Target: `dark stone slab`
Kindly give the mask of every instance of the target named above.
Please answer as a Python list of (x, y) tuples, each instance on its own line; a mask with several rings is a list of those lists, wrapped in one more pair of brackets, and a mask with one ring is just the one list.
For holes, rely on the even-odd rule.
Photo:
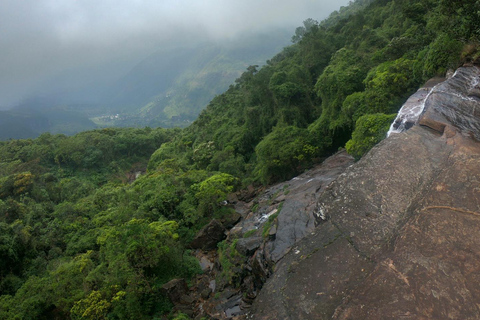
[(226, 230), (224, 226), (219, 222), (214, 219), (199, 231), (193, 240), (190, 244), (190, 247), (194, 249), (211, 250), (216, 249), (218, 242), (219, 242), (226, 238), (225, 232)]
[(427, 127), (426, 122), (403, 133), (393, 135), (374, 148), (357, 163), (349, 168), (320, 193), (314, 209), (316, 228), (293, 246), (276, 264), (273, 272), (254, 302), (250, 316), (255, 319), (480, 319), (480, 236), (480, 145), (477, 141), (480, 136), (480, 116), (476, 110), (480, 105), (473, 96), (477, 85), (475, 78), (480, 73), (476, 67), (461, 68), (445, 87), (437, 86), (443, 91), (434, 94), (424, 118), (435, 124)]

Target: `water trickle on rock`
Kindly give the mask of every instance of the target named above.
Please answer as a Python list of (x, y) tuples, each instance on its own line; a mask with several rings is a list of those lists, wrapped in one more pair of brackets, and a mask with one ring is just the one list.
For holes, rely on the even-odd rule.
[(393, 133), (400, 133), (407, 130), (413, 126), (416, 122), (421, 114), (425, 106), (425, 101), (429, 94), (431, 93), (432, 89), (426, 90), (425, 88), (421, 88), (413, 95), (406, 102), (399, 111), (397, 116), (394, 121), (391, 125), (387, 134), (387, 138)]
[[(434, 78), (430, 80), (420, 89), (407, 100), (400, 110), (396, 118), (390, 127), (387, 137), (394, 133), (399, 133), (407, 130), (417, 123), (422, 125), (431, 126), (425, 121), (421, 120), (423, 116), (428, 110), (430, 105), (434, 108), (437, 115), (435, 121), (443, 123), (448, 119), (451, 122), (462, 132), (466, 131), (475, 132), (478, 126), (476, 118), (477, 108), (480, 102), (480, 69), (476, 67), (461, 67), (453, 75), (446, 80), (442, 78)], [(471, 120), (470, 117), (463, 117), (470, 113), (474, 114), (474, 121), (466, 121), (467, 118)], [(451, 108), (454, 104), (457, 108)], [(475, 135), (480, 137), (478, 133)]]
[[(399, 313), (411, 318), (449, 319), (453, 309), (457, 319), (480, 319), (480, 311), (475, 304), (480, 298), (480, 287), (471, 266), (480, 265), (480, 249), (478, 241), (480, 198), (477, 193), (480, 177), (480, 68), (473, 66), (463, 66), (448, 80), (430, 81), (409, 100), (401, 110), (391, 131), (414, 126), (400, 139), (386, 139), (324, 188), (321, 194), (316, 193), (316, 204), (306, 206), (305, 212), (285, 203), (278, 218), (278, 226), (287, 229), (296, 221), (288, 218), (290, 214), (313, 214), (316, 221), (316, 227), (300, 241), (290, 241), (290, 250), (274, 261), (274, 272), (263, 286), (250, 311), (254, 319), (385, 319)], [(274, 257), (276, 247), (283, 244), (281, 237), (277, 235), (263, 251)], [(436, 290), (425, 292), (417, 288), (429, 288), (433, 282)], [(459, 304), (459, 286), (466, 293)], [(287, 215), (286, 206), (292, 209)]]
[(430, 80), (421, 88), (408, 99), (399, 111), (397, 116), (391, 125), (387, 134), (387, 138), (393, 133), (400, 133), (405, 131), (409, 129), (414, 125), (415, 125), (423, 111), (427, 100), (436, 87), (445, 79), (441, 78), (435, 78)]
[(460, 133), (464, 136), (473, 138), (480, 142), (480, 89), (479, 85), (480, 73), (480, 68), (473, 66), (465, 66), (458, 69), (452, 77), (436, 86), (432, 93), (425, 102), (425, 107), (418, 121), (419, 125), (427, 127), (441, 134), (447, 133), (449, 135)]

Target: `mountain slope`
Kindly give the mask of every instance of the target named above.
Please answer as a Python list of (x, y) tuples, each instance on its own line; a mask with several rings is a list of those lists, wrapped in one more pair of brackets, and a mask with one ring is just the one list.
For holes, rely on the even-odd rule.
[[(246, 177), (251, 181), (270, 183), (290, 178), (319, 159), (345, 146), (358, 158), (382, 138), (388, 129), (388, 122), (412, 93), (431, 76), (444, 75), (447, 69), (459, 66), (462, 62), (477, 59), (478, 53), (473, 32), (450, 24), (450, 4), (443, 2), (411, 2), (375, 1), (350, 13), (349, 18), (333, 16), (325, 23), (317, 24), (308, 19), (299, 40), (272, 58), (261, 68), (249, 67), (226, 92), (214, 98), (193, 124), (184, 131), (183, 137), (174, 143), (174, 150), (185, 150), (185, 153), (170, 153), (160, 150), (152, 157), (150, 169), (169, 158), (182, 159), (198, 168), (216, 170)], [(192, 157), (192, 152), (203, 153), (202, 159)], [(358, 130), (356, 137), (348, 144), (354, 130)], [(461, 4), (457, 4), (459, 12), (465, 12)]]

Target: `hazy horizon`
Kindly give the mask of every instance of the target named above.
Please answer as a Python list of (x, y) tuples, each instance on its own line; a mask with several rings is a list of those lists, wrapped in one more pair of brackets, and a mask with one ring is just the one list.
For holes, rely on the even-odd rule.
[(268, 0), (259, 2), (208, 0), (200, 2), (189, 0), (174, 1), (170, 0), (156, 2), (144, 0), (128, 1), (105, 0), (101, 2), (90, 0), (77, 1), (43, 0), (5, 0), (0, 3), (0, 26), (2, 33), (0, 40), (0, 50), (2, 57), (0, 64), (0, 109), (9, 108), (30, 97), (74, 90), (83, 87), (100, 87), (119, 78), (136, 64), (158, 50), (188, 46), (207, 41), (223, 41), (247, 34), (267, 33), (274, 30), (289, 30), (292, 36), (296, 27), (300, 26), (305, 19), (312, 18), (320, 21), (349, 1), (322, 0), (278, 1)]

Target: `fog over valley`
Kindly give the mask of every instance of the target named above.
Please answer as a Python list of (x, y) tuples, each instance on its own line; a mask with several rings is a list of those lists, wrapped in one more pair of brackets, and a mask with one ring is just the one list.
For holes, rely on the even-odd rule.
[[(212, 43), (220, 45), (223, 50), (227, 45), (229, 54), (221, 53), (230, 62), (236, 41), (247, 41), (262, 34), (267, 38), (273, 34), (272, 45), (280, 48), (289, 44), (289, 39), (306, 18), (312, 18), (319, 21), (349, 1), (317, 0), (300, 0), (228, 1), (214, 0), (196, 1), (188, 0), (138, 1), (114, 0), (95, 1), (91, 0), (75, 1), (45, 0), (5, 0), (0, 2), (0, 53), (0, 109), (9, 109), (37, 97), (60, 103), (98, 103), (107, 97), (115, 96), (116, 85), (137, 66), (157, 52), (174, 52), (183, 48), (193, 48), (202, 43)], [(208, 57), (216, 57), (212, 52)]]

